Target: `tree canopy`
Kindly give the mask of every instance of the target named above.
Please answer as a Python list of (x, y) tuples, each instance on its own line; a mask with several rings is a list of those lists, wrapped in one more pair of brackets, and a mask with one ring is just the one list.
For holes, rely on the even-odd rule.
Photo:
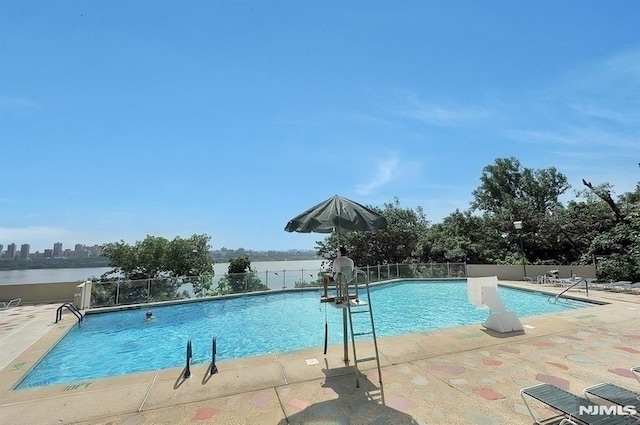
[[(531, 264), (597, 264), (600, 277), (640, 281), (640, 182), (634, 192), (614, 196), (611, 186), (605, 183), (595, 185), (583, 180), (584, 189), (576, 193), (577, 197), (563, 204), (559, 198), (570, 189), (567, 178), (554, 167), (538, 170), (523, 167), (516, 158), (497, 158), (494, 163), (483, 168), (478, 188), (472, 192), (474, 198), (467, 209), (454, 211), (438, 223), (431, 225), (421, 206), (414, 209), (401, 207), (398, 198), (380, 208), (369, 206), (387, 218), (389, 228), (373, 232), (352, 232), (340, 236), (340, 241), (349, 251), (356, 264), (367, 265), (420, 262), (463, 262), (481, 264), (520, 264), (524, 260)], [(336, 236), (332, 234), (316, 245), (317, 254), (328, 260), (335, 258)], [(516, 221), (522, 221), (523, 229), (517, 230), (514, 225)]]
[(210, 237), (206, 235), (194, 235), (187, 239), (177, 237), (170, 241), (162, 237), (149, 236), (131, 246), (123, 241), (105, 244), (103, 248), (103, 255), (109, 258), (110, 266), (115, 268), (109, 274), (119, 274), (130, 280), (171, 277), (196, 276), (213, 273), (213, 260), (209, 254), (210, 247), (209, 245)]
[(261, 290), (266, 290), (269, 288), (262, 283), (257, 274), (251, 267), (251, 261), (247, 255), (240, 257), (235, 257), (230, 259), (228, 267), (228, 274), (220, 279), (214, 295), (222, 295), (232, 293), (247, 292)]

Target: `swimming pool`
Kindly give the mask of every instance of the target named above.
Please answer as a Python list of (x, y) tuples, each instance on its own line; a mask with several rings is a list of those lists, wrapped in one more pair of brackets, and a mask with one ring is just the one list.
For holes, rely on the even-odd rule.
[[(211, 362), (211, 343), (214, 336), (217, 340), (217, 360), (231, 359), (322, 346), (324, 340), (325, 304), (319, 303), (320, 291), (294, 291), (173, 305), (153, 308), (155, 320), (145, 321), (145, 310), (138, 309), (87, 315), (82, 325), (72, 329), (23, 380), (17, 388), (25, 388), (71, 382), (184, 366), (186, 341), (192, 339), (193, 355), (192, 364)], [(371, 292), (377, 336), (382, 337), (484, 322), (489, 311), (476, 309), (467, 299), (467, 284), (461, 281), (404, 281), (372, 287)], [(589, 306), (593, 304), (578, 302), (552, 303), (548, 295), (500, 287), (499, 292), (506, 306), (522, 317)], [(329, 306), (327, 312), (330, 344), (342, 342), (342, 313)]]

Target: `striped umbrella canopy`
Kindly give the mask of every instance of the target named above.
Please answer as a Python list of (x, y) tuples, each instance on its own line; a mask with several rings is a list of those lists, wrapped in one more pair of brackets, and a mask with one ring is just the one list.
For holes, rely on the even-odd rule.
[(358, 203), (347, 198), (336, 195), (312, 207), (289, 221), (285, 227), (285, 231), (290, 232), (311, 233), (309, 232), (324, 233), (332, 233), (334, 230), (338, 235), (342, 232), (357, 231), (371, 231), (387, 228), (387, 221), (384, 217), (370, 209)]

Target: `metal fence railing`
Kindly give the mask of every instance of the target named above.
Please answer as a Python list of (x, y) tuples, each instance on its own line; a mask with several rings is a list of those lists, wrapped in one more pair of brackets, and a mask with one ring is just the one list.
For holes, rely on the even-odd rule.
[[(138, 280), (123, 279), (92, 282), (90, 308), (149, 303), (154, 302), (207, 297), (261, 291), (278, 290), (290, 288), (321, 287), (324, 275), (329, 270), (317, 269), (301, 269), (299, 270), (287, 270), (239, 273), (216, 276), (166, 277), (161, 278)], [(393, 264), (359, 267), (368, 277), (370, 283), (393, 279), (412, 278), (466, 278), (466, 263), (422, 263), (420, 264)]]

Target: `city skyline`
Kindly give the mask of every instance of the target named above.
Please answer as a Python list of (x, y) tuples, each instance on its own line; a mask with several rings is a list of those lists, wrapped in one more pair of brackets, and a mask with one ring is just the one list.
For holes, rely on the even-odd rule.
[[(101, 256), (103, 245), (99, 244), (87, 245), (78, 243), (73, 244), (74, 248), (64, 248), (64, 244), (60, 242), (56, 242), (52, 244), (52, 248), (46, 248), (42, 250), (31, 251), (31, 247), (29, 243), (25, 243), (17, 244), (13, 242), (6, 245), (0, 243), (0, 258), (28, 258), (31, 254), (41, 254), (45, 258), (60, 258), (73, 256), (77, 257), (87, 253), (91, 256)], [(252, 252), (253, 250), (240, 247), (236, 249), (223, 247), (219, 249), (210, 249), (214, 252), (235, 251), (247, 251)], [(296, 252), (305, 251), (315, 251), (312, 249), (299, 249), (293, 248), (282, 251)], [(261, 250), (256, 252), (280, 251), (278, 250)], [(7, 257), (4, 254), (9, 254)], [(47, 257), (48, 252), (50, 255)], [(10, 254), (13, 251), (13, 255)]]
[(22, 243), (19, 245), (13, 242), (6, 245), (6, 250), (4, 244), (0, 243), (0, 258), (23, 259), (33, 258), (32, 255), (40, 256), (44, 258), (85, 257), (98, 256), (102, 255), (102, 245), (94, 244), (95, 245), (74, 244), (74, 248), (64, 248), (64, 244), (60, 242), (54, 242), (51, 248), (46, 248), (41, 251), (39, 250), (31, 251), (31, 245), (28, 243)]

